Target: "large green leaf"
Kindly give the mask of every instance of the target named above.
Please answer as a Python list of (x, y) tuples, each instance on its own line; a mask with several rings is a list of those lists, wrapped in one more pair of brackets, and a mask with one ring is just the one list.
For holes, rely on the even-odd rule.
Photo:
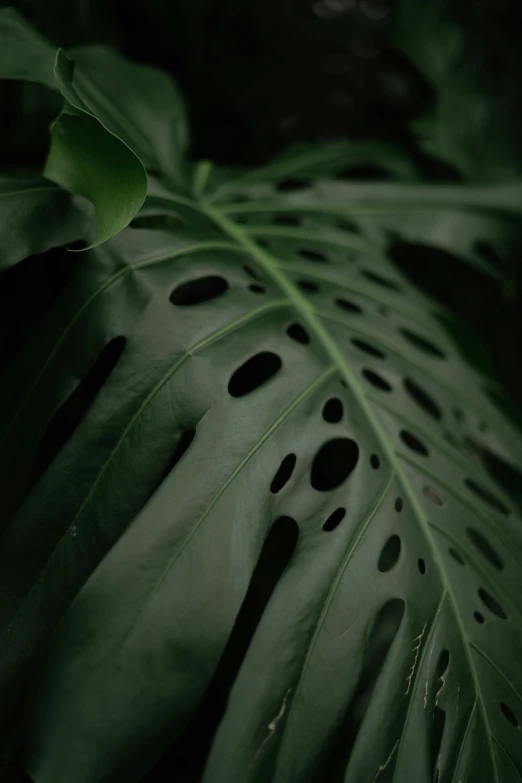
[[(279, 178), (206, 190), (200, 183), (213, 177), (206, 164), (196, 177), (202, 198), (193, 199), (153, 181), (142, 214), (116, 238), (82, 256), (69, 285), (32, 342), (11, 367), (2, 386), (1, 499), (6, 521), (0, 543), (0, 673), (5, 717), (25, 686), (29, 666), (35, 675), (27, 712), (26, 768), (37, 783), (139, 781), (169, 742), (183, 735), (208, 690), (225, 648), (237, 662), (232, 688), (205, 763), (201, 780), (267, 783), (458, 781), (506, 783), (521, 780), (522, 761), (518, 724), (522, 720), (520, 564), (522, 529), (513, 501), (486, 471), (485, 452), (516, 475), (522, 463), (521, 437), (486, 394), (492, 383), (467, 366), (439, 322), (445, 313), (411, 284), (389, 260), (377, 229), (384, 214), (401, 212), (397, 230), (437, 239), (424, 217), (428, 209), (514, 220), (513, 191), (346, 184), (321, 180), (281, 185)], [(241, 658), (234, 627), (266, 539), (283, 528), (298, 541)], [(48, 654), (34, 658), (59, 620)], [(173, 757), (173, 769), (181, 768), (183, 738)]]
[(0, 270), (12, 266), (30, 255), (42, 253), (52, 247), (76, 241), (84, 236), (86, 229), (80, 210), (76, 208), (69, 194), (52, 185), (47, 180), (18, 176), (0, 177), (0, 233), (2, 244), (0, 252)]

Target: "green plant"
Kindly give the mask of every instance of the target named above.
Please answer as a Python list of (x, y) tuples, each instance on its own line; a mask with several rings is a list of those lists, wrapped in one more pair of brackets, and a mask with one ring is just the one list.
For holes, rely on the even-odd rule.
[[(297, 149), (254, 173), (229, 172), (186, 160), (186, 120), (171, 80), (97, 47), (67, 53), (77, 62), (74, 72), (59, 52), (54, 72), (69, 106), (77, 100), (74, 143), (56, 150), (63, 189), (38, 185), (38, 196), (58, 219), (42, 228), (38, 208), (0, 213), (10, 226), (5, 267), (54, 245), (116, 234), (121, 222), (102, 232), (107, 133), (148, 171), (148, 195), (136, 218), (136, 188), (118, 188), (119, 211), (131, 225), (96, 247), (71, 255), (72, 278), (30, 342), (6, 371), (1, 389), (2, 529), (0, 552), (0, 715), (7, 726), (27, 690), (24, 763), (37, 783), (140, 781), (174, 738), (172, 777), (216, 783), (264, 783), (458, 781), (505, 783), (521, 777), (521, 519), (509, 494), (487, 474), (493, 464), (515, 471), (522, 462), (521, 436), (491, 400), (498, 387), (464, 361), (444, 325), (450, 315), (412, 285), (386, 255), (390, 236), (450, 250), (502, 283), (483, 248), (517, 242), (520, 186), (470, 187), (423, 186), (409, 164), (391, 147), (369, 144)], [(383, 184), (350, 184), (331, 177), (351, 161), (377, 159), (397, 181)], [(16, 34), (33, 47), (32, 35), (13, 12), (2, 12), (4, 38)], [(47, 46), (44, 70), (17, 72), (13, 57), (1, 62), (4, 76), (34, 78), (51, 68)], [(82, 131), (96, 122), (97, 145)], [(20, 736), (15, 730), (3, 743), (14, 748)], [(91, 166), (80, 165), (86, 139)], [(187, 761), (187, 742), (201, 743)]]

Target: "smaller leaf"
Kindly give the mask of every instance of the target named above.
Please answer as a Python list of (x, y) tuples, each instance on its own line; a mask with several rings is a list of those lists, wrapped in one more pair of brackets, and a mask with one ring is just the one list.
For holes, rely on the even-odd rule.
[(85, 229), (80, 211), (75, 208), (70, 195), (42, 179), (10, 176), (0, 178), (0, 234), (2, 241), (0, 252), (0, 271), (15, 265), (30, 255), (42, 253), (53, 247), (73, 242), (85, 236)]
[(75, 89), (95, 116), (113, 133), (125, 142), (139, 157), (149, 172), (155, 172), (178, 187), (184, 187), (186, 178), (185, 161), (188, 144), (188, 124), (183, 99), (173, 79), (167, 74), (150, 66), (135, 63), (124, 58), (105, 46), (97, 45), (75, 47), (69, 54), (76, 63), (74, 77)]
[(90, 247), (96, 246), (113, 236), (130, 223), (144, 202), (147, 188), (147, 176), (141, 161), (127, 145), (105, 127), (89, 110), (73, 86), (74, 63), (60, 49), (56, 57), (55, 74), (56, 80), (66, 101), (63, 111), (51, 127), (51, 146), (44, 172), (46, 177), (69, 191), (83, 196), (94, 204), (99, 231), (96, 240)]

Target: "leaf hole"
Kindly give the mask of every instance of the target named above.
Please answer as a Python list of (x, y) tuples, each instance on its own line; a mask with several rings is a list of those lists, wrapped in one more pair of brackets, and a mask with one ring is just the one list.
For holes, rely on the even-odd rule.
[(464, 481), (465, 485), (480, 499), (496, 510), (506, 515), (510, 513), (508, 509), (503, 502), (487, 489), (476, 482), (473, 479), (467, 478)]
[(406, 430), (401, 430), (399, 434), (401, 439), (406, 446), (416, 453), (424, 456), (428, 456), (429, 452), (427, 447), (414, 435), (410, 432)]
[(379, 374), (372, 370), (367, 368), (362, 370), (363, 377), (364, 376), (368, 382), (376, 388), (383, 391), (390, 392), (392, 388), (391, 384), (384, 378)]
[(118, 363), (126, 346), (126, 337), (118, 336), (107, 343), (92, 366), (70, 395), (55, 412), (49, 422), (41, 439), (35, 456), (30, 483), (31, 488), (37, 481), (71, 437)]
[(344, 508), (340, 507), (335, 510), (327, 519), (323, 525), (323, 531), (330, 532), (336, 529), (345, 516), (346, 512)]
[(400, 328), (399, 331), (412, 345), (426, 354), (439, 358), (445, 358), (445, 353), (432, 342), (426, 338), (406, 328)]
[(280, 492), (290, 479), (293, 473), (296, 463), (296, 455), (292, 453), (284, 458), (270, 485), (270, 491), (274, 494)]
[(330, 398), (325, 404), (323, 408), (322, 415), (324, 420), (329, 423), (338, 423), (342, 419), (344, 411), (342, 401), (338, 398)]
[(373, 469), (378, 469), (380, 466), (380, 462), (379, 458), (377, 454), (372, 454), (370, 457), (370, 464)]
[(228, 289), (228, 284), (226, 280), (219, 276), (211, 275), (202, 277), (183, 283), (173, 290), (169, 298), (171, 303), (177, 306), (191, 306), (203, 303), (216, 298), (224, 294)]
[(356, 223), (345, 218), (335, 220), (334, 226), (343, 231), (347, 231), (353, 233), (360, 234), (360, 228)]
[(310, 261), (314, 262), (323, 263), (327, 263), (328, 259), (326, 255), (318, 251), (313, 250), (305, 248), (298, 249), (298, 254), (303, 258)]
[(394, 507), (395, 511), (399, 513), (402, 511), (403, 507), (403, 501), (401, 497), (396, 498), (396, 499), (394, 503)]
[(194, 440), (196, 433), (196, 429), (191, 429), (189, 430), (183, 430), (180, 435), (174, 451), (164, 473), (162, 481), (180, 461)]
[(372, 282), (377, 284), (383, 287), (400, 292), (401, 290), (399, 286), (393, 281), (379, 274), (367, 269), (360, 270), (362, 275)]
[(470, 540), (485, 559), (487, 559), (490, 564), (500, 572), (504, 569), (504, 562), (489, 541), (478, 531), (473, 528), (467, 528), (466, 532)]
[(440, 409), (433, 399), (420, 385), (408, 378), (404, 379), (404, 385), (405, 389), (411, 398), (419, 405), (421, 409), (429, 415), (438, 420), (440, 420), (442, 415)]
[(319, 286), (315, 282), (308, 280), (300, 279), (302, 280), (297, 281), (297, 284), (303, 291), (311, 293), (315, 293), (319, 291)]
[(489, 474), (504, 490), (511, 498), (516, 503), (522, 506), (522, 473), (512, 465), (508, 463), (501, 457), (482, 444), (473, 444), (474, 449), (481, 460), (486, 470)]
[(485, 620), (483, 616), (480, 612), (476, 611), (473, 614), (473, 616), (477, 623), (482, 624), (484, 624)]
[(228, 392), (233, 397), (241, 397), (253, 391), (270, 380), (275, 375), (279, 372), (282, 366), (282, 362), (280, 358), (277, 354), (271, 352), (265, 351), (254, 356), (249, 359), (233, 373), (228, 385)]
[(266, 291), (265, 287), (259, 284), (249, 284), (248, 289), (252, 292), (258, 294), (264, 294)]
[(261, 280), (258, 274), (249, 265), (245, 264), (243, 268), (251, 278), (257, 282), (261, 282)]
[(386, 358), (384, 353), (380, 350), (366, 341), (358, 338), (352, 338), (351, 340), (352, 344), (360, 350), (374, 357), (382, 359)]
[(519, 723), (517, 718), (515, 714), (509, 706), (505, 702), (501, 702), (500, 707), (503, 714), (506, 718), (515, 728), (519, 728)]
[(448, 551), (448, 552), (453, 559), (458, 563), (463, 566), (465, 566), (466, 562), (460, 553), (454, 548), (449, 546)]
[(314, 458), (311, 471), (311, 486), (318, 491), (331, 491), (346, 481), (357, 465), (359, 454), (359, 449), (356, 442), (348, 438), (335, 438), (324, 443)]
[(491, 243), (486, 240), (479, 240), (473, 244), (473, 249), (477, 256), (488, 263), (492, 268), (504, 271), (504, 263)]
[(381, 572), (389, 572), (397, 563), (399, 559), (401, 550), (401, 538), (397, 535), (393, 535), (388, 539), (381, 552), (378, 563), (378, 570)]
[(310, 338), (303, 326), (298, 323), (295, 323), (290, 325), (287, 329), (287, 334), (294, 340), (302, 344), (310, 344)]
[(420, 574), (423, 575), (426, 573), (426, 566), (425, 561), (423, 558), (419, 558), (418, 561), (418, 569)]
[[(274, 592), (293, 556), (298, 540), (298, 525), (292, 517), (282, 516), (275, 520), (265, 540), (233, 627), (215, 672), (196, 713), (183, 732), (171, 745), (145, 779), (148, 783), (170, 779), (175, 768), (177, 780), (200, 780), (216, 732), (223, 718), (232, 689), (259, 624)], [(196, 746), (199, 752), (194, 752)]]
[(351, 301), (344, 298), (336, 298), (335, 301), (336, 306), (343, 310), (352, 314), (359, 314), (363, 312), (362, 308), (358, 305)]
[(491, 594), (481, 587), (478, 591), (478, 595), (484, 604), (489, 610), (492, 613), (503, 620), (507, 620), (507, 615), (503, 608), (500, 604)]
[(443, 500), (432, 487), (426, 486), (423, 489), (423, 494), (426, 499), (433, 504), (437, 506), (443, 506)]

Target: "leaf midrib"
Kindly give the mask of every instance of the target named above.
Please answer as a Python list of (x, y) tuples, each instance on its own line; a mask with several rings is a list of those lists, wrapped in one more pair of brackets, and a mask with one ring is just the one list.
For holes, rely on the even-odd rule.
[[(362, 287), (350, 288), (340, 279), (328, 279), (325, 275), (324, 279), (328, 281), (344, 287), (348, 290), (358, 294), (370, 300), (382, 304), (415, 320), (418, 311), (407, 311), (383, 297), (379, 297)], [(164, 201), (182, 204), (196, 210), (202, 212), (212, 219), (210, 212), (213, 211), (220, 214), (220, 207), (213, 207), (208, 200), (201, 204), (194, 200), (169, 193), (164, 193), (160, 198)], [(301, 266), (302, 272), (319, 279), (323, 279), (323, 275), (326, 270), (316, 270), (310, 269), (311, 265), (299, 264), (292, 262), (281, 262), (279, 265), (282, 270), (286, 268), (301, 272)], [(495, 415), (494, 411), (482, 409), (481, 401), (473, 399), (473, 409), (475, 412), (481, 407), (483, 417)], [(432, 304), (431, 309), (432, 314), (437, 315), (443, 315), (450, 312), (445, 307), (437, 305), (435, 308)], [(458, 389), (454, 389), (448, 386), (448, 388), (457, 398), (465, 400), (469, 408), (469, 395), (464, 397)], [(235, 250), (243, 250), (236, 243)], [(491, 379), (483, 377), (490, 384), (492, 383)], [(481, 376), (477, 372), (477, 379), (480, 380)], [(280, 205), (286, 209), (288, 208), (285, 204)], [(326, 207), (323, 211), (328, 212)], [(437, 379), (438, 384), (442, 382)], [(205, 209), (206, 205), (210, 209)]]
[[(235, 240), (249, 252), (251, 256), (292, 302), (348, 384), (373, 430), (382, 448), (394, 470), (421, 528), (440, 576), (444, 589), (447, 593), (462, 640), (465, 654), (483, 717), (494, 774), (494, 783), (499, 783), (497, 765), (492, 743), (493, 737), (474, 661), (470, 651), (468, 638), (453, 587), (445, 570), (427, 518), (404, 472), (402, 465), (372, 409), (359, 380), (353, 372), (339, 349), (317, 316), (313, 307), (294, 284), (282, 272), (276, 260), (269, 252), (255, 244), (241, 228), (214, 206), (207, 205), (203, 207), (209, 218), (216, 222), (231, 238)], [(296, 697), (296, 692), (288, 711), (287, 724), (291, 716)]]

